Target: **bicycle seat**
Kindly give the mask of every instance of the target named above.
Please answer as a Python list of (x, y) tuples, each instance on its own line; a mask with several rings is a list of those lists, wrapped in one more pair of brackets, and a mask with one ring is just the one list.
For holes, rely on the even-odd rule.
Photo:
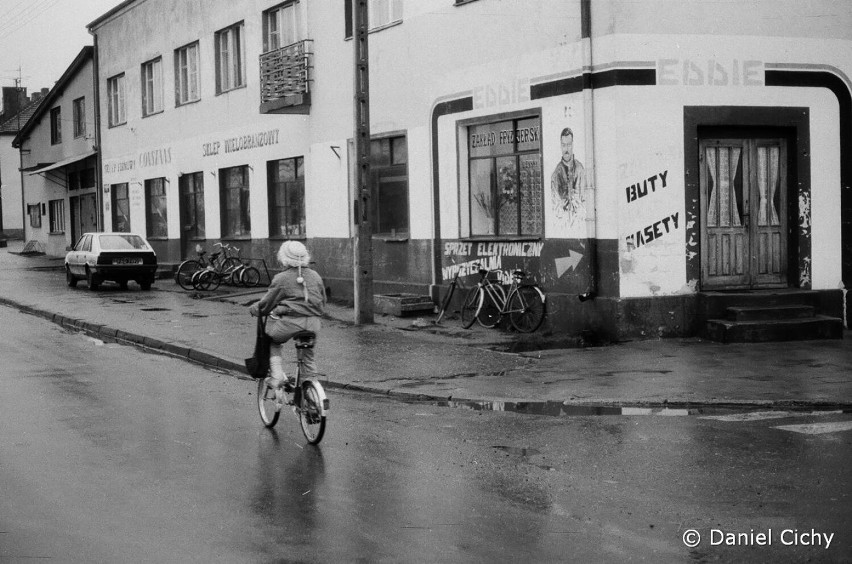
[(304, 330), (306, 331), (300, 331), (294, 334), (292, 338), (294, 339), (296, 348), (313, 348), (316, 338), (316, 334), (315, 332)]

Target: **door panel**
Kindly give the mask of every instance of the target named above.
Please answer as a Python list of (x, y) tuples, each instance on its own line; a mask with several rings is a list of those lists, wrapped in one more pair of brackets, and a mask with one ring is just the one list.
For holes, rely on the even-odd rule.
[(773, 287), (786, 286), (787, 258), (787, 196), (786, 145), (783, 139), (705, 139), (700, 142), (700, 158), (702, 287), (707, 289)]

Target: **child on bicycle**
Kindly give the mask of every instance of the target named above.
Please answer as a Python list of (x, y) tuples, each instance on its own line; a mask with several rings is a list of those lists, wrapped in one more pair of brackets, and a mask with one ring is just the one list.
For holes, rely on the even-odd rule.
[[(266, 331), (272, 340), (270, 356), (270, 376), (266, 381), (273, 389), (278, 390), (291, 383), (284, 372), (283, 366), (282, 345), (298, 332), (306, 330), (319, 334), (321, 326), (320, 320), (326, 304), (326, 295), (323, 281), (319, 274), (309, 267), (310, 257), (308, 250), (300, 241), (285, 241), (278, 250), (277, 258), (283, 269), (280, 273), (274, 276), (265, 295), (248, 309), (252, 316), (268, 316)], [(313, 348), (304, 349), (303, 359), (306, 372), (312, 374), (318, 372)]]

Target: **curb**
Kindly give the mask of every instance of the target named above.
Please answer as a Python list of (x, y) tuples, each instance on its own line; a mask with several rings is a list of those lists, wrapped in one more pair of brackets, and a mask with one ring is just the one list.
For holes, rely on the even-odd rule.
[[(799, 400), (793, 399), (771, 400), (744, 400), (654, 401), (605, 399), (593, 400), (567, 400), (560, 402), (541, 400), (498, 398), (467, 398), (384, 389), (355, 384), (326, 381), (324, 385), (328, 388), (368, 393), (411, 402), (450, 402), (460, 404), (560, 404), (566, 407), (596, 407), (666, 409), (696, 409), (703, 408), (744, 410), (748, 409), (829, 410), (852, 410), (852, 402), (830, 402), (822, 400)], [(52, 322), (62, 327), (83, 332), (90, 336), (114, 342), (130, 345), (188, 361), (205, 367), (232, 372), (237, 379), (253, 381), (243, 364), (192, 348), (86, 321), (47, 311), (0, 296), (0, 304)]]

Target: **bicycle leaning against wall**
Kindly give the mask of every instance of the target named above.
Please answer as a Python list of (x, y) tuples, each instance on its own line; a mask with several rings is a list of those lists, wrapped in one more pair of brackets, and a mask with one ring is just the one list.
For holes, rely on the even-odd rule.
[(462, 307), (462, 323), (464, 328), (470, 328), (476, 320), (484, 327), (495, 327), (504, 315), (508, 315), (512, 325), (518, 332), (529, 333), (538, 329), (543, 321), (545, 314), (546, 295), (536, 284), (520, 284), (527, 276), (522, 270), (513, 270), (512, 281), (507, 290), (498, 282), (488, 277), (493, 271), (484, 268), (477, 262), (473, 266), (479, 269), (480, 279), (474, 287), (470, 289)]

